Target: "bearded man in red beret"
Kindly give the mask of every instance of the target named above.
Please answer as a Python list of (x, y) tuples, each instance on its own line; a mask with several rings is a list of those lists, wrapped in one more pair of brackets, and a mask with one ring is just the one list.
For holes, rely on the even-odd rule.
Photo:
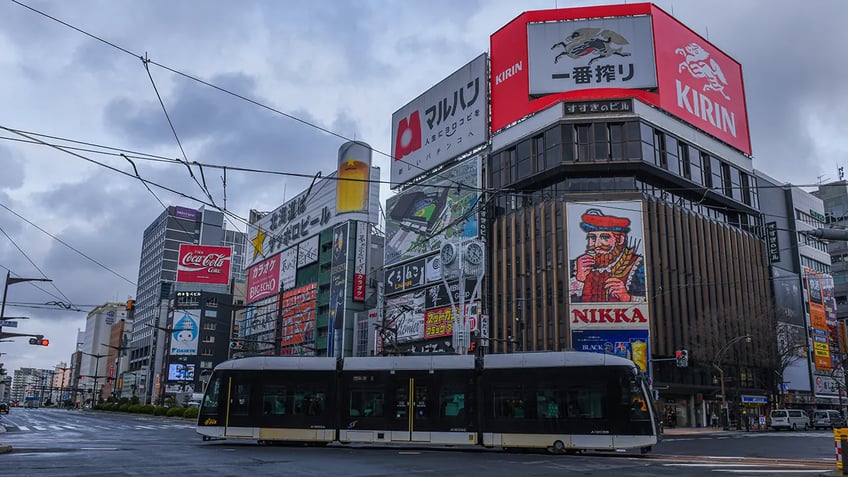
[(604, 215), (600, 209), (589, 209), (581, 217), (580, 228), (587, 233), (586, 252), (571, 263), (571, 302), (623, 302), (646, 301), (645, 273), (643, 256), (637, 253), (638, 244), (627, 243), (630, 230), (630, 222), (629, 218)]

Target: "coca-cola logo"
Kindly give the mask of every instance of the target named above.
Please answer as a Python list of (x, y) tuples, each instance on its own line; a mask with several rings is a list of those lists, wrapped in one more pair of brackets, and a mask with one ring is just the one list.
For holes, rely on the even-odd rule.
[(202, 252), (188, 252), (182, 257), (180, 265), (187, 271), (196, 271), (204, 269), (211, 273), (221, 273), (223, 268), (230, 259), (228, 255), (217, 253), (212, 253), (206, 254)]

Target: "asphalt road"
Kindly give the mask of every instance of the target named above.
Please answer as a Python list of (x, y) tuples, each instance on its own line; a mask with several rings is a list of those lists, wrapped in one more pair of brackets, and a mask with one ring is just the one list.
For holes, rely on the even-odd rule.
[(402, 447), (356, 447), (335, 445), (315, 447), (285, 446), (260, 446), (253, 442), (216, 441), (205, 442), (195, 433), (192, 421), (173, 418), (60, 409), (16, 409), (0, 418), (7, 432), (0, 434), (0, 444), (11, 445), (11, 452), (0, 456), (0, 475), (52, 477), (79, 476), (105, 477), (118, 476), (282, 476), (431, 476), (465, 474), (484, 476), (515, 476), (530, 477), (555, 475), (622, 476), (634, 477), (651, 476), (783, 475), (791, 476), (836, 475), (832, 433), (825, 431), (770, 433), (729, 433), (686, 435), (670, 435), (646, 457), (635, 453), (596, 453), (573, 456), (551, 455), (540, 453), (516, 453), (482, 449), (467, 450)]

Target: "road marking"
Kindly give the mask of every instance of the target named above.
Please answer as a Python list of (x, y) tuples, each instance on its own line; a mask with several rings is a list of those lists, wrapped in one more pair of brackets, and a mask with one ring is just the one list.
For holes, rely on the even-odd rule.
[(114, 451), (119, 450), (119, 448), (113, 447), (83, 447), (79, 449), (82, 450), (103, 450)]
[(39, 426), (33, 426), (33, 428), (40, 431), (43, 431), (48, 430), (45, 427)]
[(747, 468), (752, 467), (757, 467), (760, 465), (756, 464), (726, 463), (665, 463), (664, 466), (671, 466), (694, 467), (709, 467), (713, 468), (718, 467), (743, 467)]
[(24, 426), (18, 426), (18, 429), (24, 431), (28, 431), (29, 429), (28, 427)]
[(829, 472), (831, 469), (717, 469), (713, 471), (716, 472), (741, 473), (749, 474), (754, 473), (762, 473), (771, 475), (781, 473), (790, 473), (794, 474), (801, 473), (818, 473)]

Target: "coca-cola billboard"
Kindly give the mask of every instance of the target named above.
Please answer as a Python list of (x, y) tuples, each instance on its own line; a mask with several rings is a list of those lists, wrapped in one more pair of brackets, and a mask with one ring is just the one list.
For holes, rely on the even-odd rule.
[(231, 264), (232, 251), (231, 247), (213, 246), (186, 244), (181, 244), (179, 249), (177, 273), (177, 282), (183, 282), (225, 285), (229, 283)]

